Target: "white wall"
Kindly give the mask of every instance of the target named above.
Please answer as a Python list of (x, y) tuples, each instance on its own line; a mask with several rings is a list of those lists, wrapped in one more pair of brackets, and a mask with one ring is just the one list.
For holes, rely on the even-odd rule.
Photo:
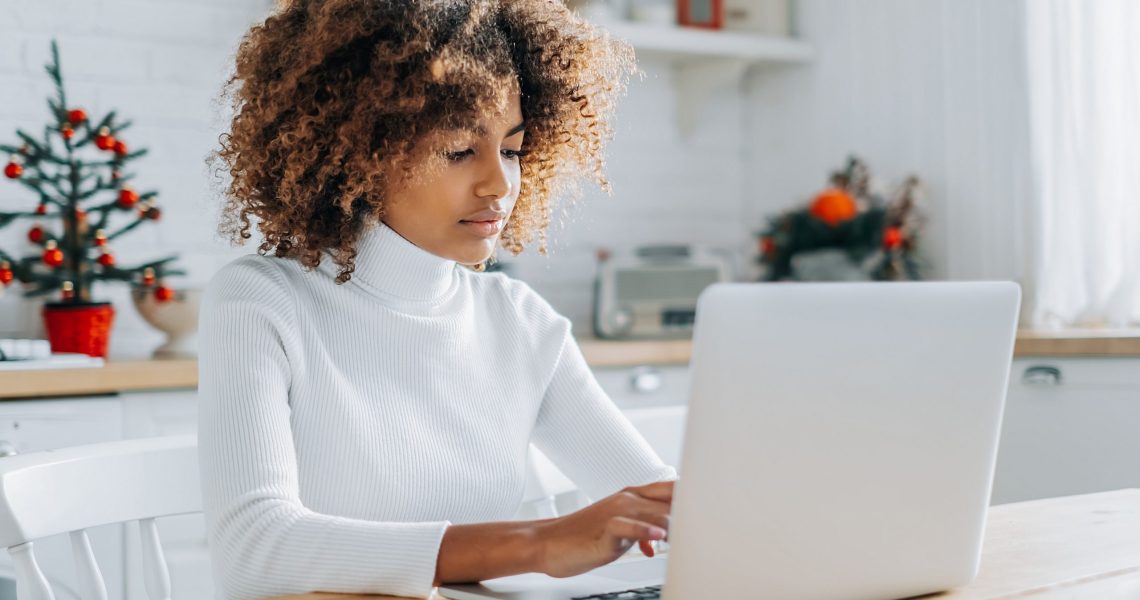
[(751, 166), (756, 189), (744, 198), (751, 220), (807, 199), (825, 183), (827, 173), (841, 166), (850, 151), (862, 156), (881, 178), (895, 183), (913, 171), (926, 182), (929, 224), (924, 248), (936, 278), (965, 279), (1024, 278), (1028, 273), (1025, 251), (1025, 208), (1029, 191), (1029, 168), (1022, 0), (798, 0), (796, 21), (799, 34), (814, 46), (818, 57), (809, 67), (761, 72), (749, 80)]
[[(181, 283), (202, 284), (216, 268), (245, 250), (232, 250), (215, 236), (216, 209), (206, 184), (204, 157), (215, 142), (217, 127), (212, 101), (219, 91), (231, 51), (249, 24), (270, 7), (269, 0), (6, 0), (0, 4), (0, 141), (16, 143), (16, 127), (38, 137), (49, 116), (46, 99), (54, 90), (43, 68), (50, 56), (50, 39), (58, 39), (68, 101), (96, 118), (113, 109), (135, 124), (122, 133), (131, 148), (149, 148), (149, 154), (133, 163), (138, 189), (158, 189), (163, 218), (156, 225), (147, 224), (117, 239), (112, 246), (120, 263), (128, 265), (178, 252), (189, 274)], [(137, 316), (124, 285), (107, 285), (99, 295), (114, 302), (118, 317), (112, 336), (112, 354), (140, 354), (158, 345), (163, 338)], [(22, 299), (18, 283), (0, 301), (0, 337), (43, 336), (38, 303)], [(0, 248), (21, 256), (34, 249), (24, 238), (30, 223), (23, 220), (0, 230)], [(6, 180), (0, 182), (0, 205), (6, 210), (26, 210), (34, 206), (35, 198), (23, 187)]]
[[(222, 126), (213, 104), (233, 49), (248, 25), (269, 10), (270, 0), (211, 1), (59, 0), (6, 1), (0, 8), (0, 140), (15, 141), (15, 127), (41, 127), (48, 113), (44, 99), (52, 90), (43, 68), (52, 34), (59, 38), (69, 98), (95, 116), (113, 108), (136, 124), (125, 134), (132, 147), (149, 147), (150, 154), (136, 162), (139, 188), (159, 188), (164, 216), (157, 226), (144, 226), (115, 241), (113, 250), (124, 265), (177, 252), (190, 273), (184, 283), (198, 286), (233, 256), (254, 251), (252, 247), (232, 249), (215, 235), (218, 201), (207, 186), (203, 160)], [(676, 130), (669, 65), (645, 60), (646, 79), (631, 82), (630, 95), (622, 106), (608, 167), (615, 192), (611, 198), (593, 189), (552, 228), (549, 257), (527, 254), (512, 261), (515, 275), (527, 279), (581, 330), (589, 330), (590, 289), (596, 248), (655, 242), (709, 242), (733, 248), (744, 236), (740, 218), (742, 145), (740, 96), (730, 90), (712, 103), (696, 136), (683, 141)], [(159, 344), (162, 338), (136, 315), (125, 286), (105, 286), (101, 296), (114, 301), (118, 317), (112, 337), (112, 355), (142, 355)], [(21, 299), (17, 285), (0, 302), (0, 337), (42, 336), (38, 304)], [(0, 181), (0, 201), (4, 207), (30, 208), (35, 200), (21, 187)], [(24, 237), (28, 224), (0, 229), (0, 245), (10, 252), (31, 250)]]
[[(752, 69), (740, 88), (721, 88), (704, 109), (692, 138), (682, 138), (677, 128), (670, 66), (647, 56), (641, 61), (647, 78), (633, 81), (620, 109), (609, 161), (613, 197), (591, 190), (582, 203), (561, 214), (551, 231), (551, 255), (542, 258), (530, 252), (507, 262), (584, 332), (588, 331), (596, 248), (664, 242), (700, 242), (733, 250), (742, 262), (753, 250), (752, 234), (768, 214), (809, 198), (852, 150), (867, 159), (878, 175), (894, 181), (914, 171), (928, 182), (929, 229), (925, 245), (937, 278), (1021, 278), (1025, 274), (1021, 212), (1028, 189), (1024, 75), (1020, 64), (1022, 0), (799, 0), (796, 30), (816, 48), (817, 58), (807, 66)], [(270, 0), (8, 0), (0, 6), (0, 140), (13, 141), (16, 126), (43, 125), (50, 85), (42, 70), (51, 36), (59, 38), (70, 98), (96, 116), (113, 107), (135, 122), (127, 140), (152, 152), (137, 162), (139, 187), (160, 189), (164, 218), (156, 226), (142, 227), (114, 243), (122, 263), (180, 253), (191, 285), (202, 285), (219, 266), (253, 247), (231, 249), (214, 234), (218, 200), (210, 195), (203, 161), (222, 126), (213, 103), (239, 35), (270, 8)], [(135, 313), (124, 286), (106, 286), (104, 296), (114, 301), (119, 312), (111, 347), (114, 354), (143, 355), (162, 340)], [(43, 335), (36, 303), (23, 301), (14, 286), (0, 302), (0, 336)], [(20, 187), (0, 182), (0, 206), (31, 207), (32, 199)], [(8, 251), (26, 247), (24, 225), (0, 229), (0, 244)]]

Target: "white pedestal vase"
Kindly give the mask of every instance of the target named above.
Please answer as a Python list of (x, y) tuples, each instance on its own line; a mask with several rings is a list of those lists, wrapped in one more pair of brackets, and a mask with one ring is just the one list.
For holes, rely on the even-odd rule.
[(173, 300), (159, 302), (149, 290), (137, 289), (131, 294), (135, 307), (144, 320), (152, 326), (168, 335), (166, 342), (154, 350), (153, 357), (160, 358), (197, 357), (197, 332), (199, 307), (202, 290), (197, 288), (175, 289)]

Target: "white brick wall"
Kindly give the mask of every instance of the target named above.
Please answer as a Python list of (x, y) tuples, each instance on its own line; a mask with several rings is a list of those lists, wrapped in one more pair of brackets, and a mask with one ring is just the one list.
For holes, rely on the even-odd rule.
[[(135, 123), (124, 135), (131, 148), (147, 147), (151, 153), (136, 162), (137, 188), (159, 190), (163, 220), (135, 230), (113, 243), (120, 262), (128, 264), (177, 252), (190, 275), (175, 283), (200, 286), (223, 264), (253, 248), (230, 248), (215, 235), (218, 203), (208, 186), (204, 160), (225, 124), (215, 100), (240, 34), (270, 9), (272, 0), (5, 0), (0, 5), (0, 140), (13, 143), (16, 126), (38, 132), (47, 116), (45, 100), (52, 88), (43, 70), (53, 35), (59, 42), (69, 101), (98, 117), (111, 108)], [(552, 230), (551, 256), (544, 258), (529, 253), (511, 261), (516, 276), (527, 279), (582, 331), (589, 330), (590, 289), (596, 247), (658, 242), (707, 242), (742, 251), (752, 246), (746, 237), (753, 225), (742, 221), (743, 164), (747, 140), (741, 130), (741, 96), (732, 89), (723, 90), (706, 109), (692, 139), (682, 140), (676, 128), (669, 65), (649, 59), (642, 62), (648, 78), (631, 83), (631, 92), (620, 110), (617, 135), (610, 152), (610, 174), (615, 190), (612, 198), (594, 191)], [(112, 337), (113, 355), (146, 355), (162, 338), (136, 315), (125, 286), (106, 286), (100, 295), (115, 302), (118, 317)], [(16, 286), (0, 302), (0, 337), (42, 335), (38, 304), (22, 300)], [(0, 207), (29, 208), (35, 200), (21, 187), (0, 182)], [(0, 230), (0, 246), (9, 251), (29, 249), (25, 239), (26, 223)]]
[[(201, 285), (215, 269), (246, 250), (231, 249), (214, 234), (216, 206), (206, 182), (204, 159), (215, 141), (219, 125), (215, 100), (231, 54), (246, 27), (270, 8), (270, 0), (163, 1), (115, 0), (6, 0), (0, 4), (0, 141), (14, 143), (16, 127), (38, 136), (48, 116), (46, 101), (53, 88), (42, 67), (49, 61), (51, 38), (58, 40), (69, 104), (83, 107), (95, 118), (112, 109), (135, 124), (123, 133), (130, 148), (149, 148), (149, 154), (133, 164), (138, 189), (157, 189), (164, 218), (156, 224), (140, 227), (112, 243), (120, 263), (128, 264), (177, 253), (189, 276), (171, 280), (177, 285)], [(126, 285), (106, 285), (98, 295), (114, 302), (118, 314), (112, 338), (112, 352), (121, 355), (144, 355), (161, 341), (161, 335), (140, 319), (131, 305)], [(0, 336), (43, 336), (38, 303), (23, 299), (16, 285), (0, 301)], [(9, 210), (33, 207), (35, 199), (21, 186), (0, 182), (0, 205)], [(31, 249), (24, 236), (29, 223), (23, 220), (0, 231), (0, 246), (19, 255)]]

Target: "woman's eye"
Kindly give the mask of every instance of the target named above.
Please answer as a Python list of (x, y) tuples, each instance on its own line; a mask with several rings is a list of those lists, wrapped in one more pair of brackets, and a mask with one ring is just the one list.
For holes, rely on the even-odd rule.
[(520, 158), (525, 156), (529, 154), (529, 151), (517, 150), (501, 150), (503, 155), (509, 158)]
[(459, 161), (474, 153), (472, 149), (464, 149), (466, 150), (451, 152), (447, 152), (446, 155), (447, 158), (452, 161)]

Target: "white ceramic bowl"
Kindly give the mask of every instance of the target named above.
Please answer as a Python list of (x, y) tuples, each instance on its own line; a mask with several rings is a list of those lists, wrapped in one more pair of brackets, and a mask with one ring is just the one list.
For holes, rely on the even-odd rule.
[(154, 357), (197, 357), (197, 331), (199, 306), (202, 292), (200, 288), (175, 289), (175, 296), (171, 301), (160, 302), (155, 299), (152, 291), (136, 289), (131, 294), (136, 309), (146, 322), (157, 329), (167, 334), (167, 341), (153, 352)]

